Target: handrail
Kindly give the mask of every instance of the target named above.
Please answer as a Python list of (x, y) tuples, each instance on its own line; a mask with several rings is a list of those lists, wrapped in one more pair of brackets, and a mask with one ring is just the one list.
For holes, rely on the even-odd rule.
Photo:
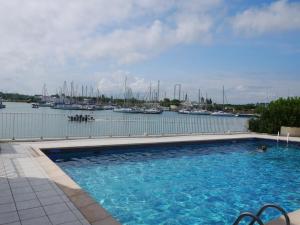
[[(260, 218), (260, 217), (264, 211), (268, 208), (274, 208), (281, 212), (285, 218), (286, 224), (286, 225), (290, 225), (290, 220), (288, 215), (286, 211), (281, 207), (277, 205), (273, 204), (267, 204), (260, 208), (260, 209), (256, 215), (256, 216)], [(252, 222), (248, 225), (254, 225), (255, 221), (256, 220), (252, 220)]]
[(252, 219), (252, 221), (257, 222), (258, 222), (259, 225), (264, 225), (264, 224), (261, 219), (252, 213), (250, 212), (246, 212), (241, 214), (240, 215), (233, 224), (234, 225), (238, 225), (242, 219), (244, 219), (246, 217), (251, 217)]

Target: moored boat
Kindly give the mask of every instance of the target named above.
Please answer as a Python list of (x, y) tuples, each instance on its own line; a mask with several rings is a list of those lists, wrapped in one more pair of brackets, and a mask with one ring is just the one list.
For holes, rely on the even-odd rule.
[(39, 107), (51, 107), (52, 105), (52, 103), (50, 102), (40, 102), (39, 105)]
[(183, 110), (179, 110), (178, 113), (183, 114), (190, 114), (191, 111), (186, 109), (181, 109)]
[(156, 108), (151, 108), (149, 109), (145, 109), (143, 112), (143, 114), (160, 114), (164, 111), (163, 110)]
[(211, 112), (206, 110), (193, 110), (189, 112), (191, 113), (189, 114), (194, 115), (211, 115)]
[(235, 114), (222, 111), (219, 111), (211, 113), (212, 116), (220, 116), (233, 117), (237, 115)]
[(114, 112), (123, 113), (142, 113), (143, 111), (141, 109), (137, 108), (116, 108), (112, 111)]

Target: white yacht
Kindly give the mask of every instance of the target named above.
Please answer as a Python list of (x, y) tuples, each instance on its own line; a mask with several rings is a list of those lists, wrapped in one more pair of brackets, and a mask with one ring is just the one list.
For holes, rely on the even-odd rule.
[(114, 112), (125, 113), (142, 113), (142, 110), (141, 110), (137, 108), (116, 108), (112, 111)]
[(189, 114), (194, 115), (211, 115), (211, 112), (207, 110), (194, 110), (189, 112), (191, 113)]
[(191, 112), (192, 111), (185, 109), (181, 109), (183, 110), (179, 110), (178, 113), (183, 114), (190, 114)]
[(146, 109), (142, 112), (145, 114), (160, 114), (164, 111), (163, 110), (156, 108), (149, 108), (151, 109)]
[(235, 114), (222, 111), (219, 111), (211, 113), (212, 116), (223, 116), (232, 117), (237, 116)]

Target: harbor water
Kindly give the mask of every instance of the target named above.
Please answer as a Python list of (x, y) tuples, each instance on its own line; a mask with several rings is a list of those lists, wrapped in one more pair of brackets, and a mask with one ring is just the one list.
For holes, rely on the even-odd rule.
[[(87, 111), (67, 110), (52, 109), (48, 107), (32, 108), (31, 104), (25, 103), (19, 103), (5, 102), (6, 108), (0, 110), (0, 139), (11, 139), (60, 138), (91, 137), (120, 136), (135, 136), (158, 135), (192, 134), (217, 133), (227, 133), (248, 132), (248, 118), (200, 115), (191, 115), (179, 114), (175, 112), (164, 112), (158, 115), (142, 114), (117, 113), (110, 110)], [(69, 121), (68, 116), (75, 115), (89, 115), (96, 119), (93, 121), (85, 122)]]

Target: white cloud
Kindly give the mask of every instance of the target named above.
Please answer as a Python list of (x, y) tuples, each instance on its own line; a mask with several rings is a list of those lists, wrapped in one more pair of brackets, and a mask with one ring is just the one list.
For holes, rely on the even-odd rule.
[[(19, 60), (21, 64), (30, 64), (30, 61), (46, 61), (51, 57), (59, 63), (63, 63), (69, 58), (76, 58), (80, 60), (85, 60), (107, 58), (124, 63), (128, 63), (142, 60), (175, 44), (203, 40), (211, 30), (213, 19), (208, 13), (210, 9), (215, 7), (221, 2), (217, 0), (201, 0), (184, 3), (179, 0), (171, 0), (162, 2), (157, 0), (130, 0), (126, 1), (120, 0), (92, 0), (88, 1), (82, 0), (47, 0), (43, 1), (35, 0), (9, 0), (0, 2), (0, 66), (6, 66), (2, 58), (12, 61), (13, 66), (17, 67), (13, 60)], [(180, 14), (175, 22), (169, 23), (176, 16)], [(188, 10), (194, 6), (193, 12)]]
[(300, 30), (300, 2), (290, 2), (287, 0), (279, 0), (268, 5), (260, 8), (252, 8), (248, 9), (234, 17), (232, 21), (232, 25), (234, 30), (238, 33), (244, 34), (248, 36), (254, 36), (269, 33), (284, 32), (282, 31)]
[[(97, 86), (102, 93), (123, 93), (124, 77), (128, 76), (128, 83), (135, 93), (145, 93), (148, 89), (151, 80), (118, 69), (123, 67), (127, 68), (126, 64), (136, 63), (153, 57), (177, 45), (187, 45), (193, 43), (205, 44), (211, 41), (220, 15), (218, 13), (224, 5), (222, 0), (90, 0), (25, 0), (0, 0), (0, 90), (25, 92), (31, 94), (40, 92), (43, 83), (47, 83), (50, 91), (60, 87), (65, 79), (69, 82), (73, 80), (79, 85), (84, 84)], [(299, 3), (291, 3), (287, 1), (278, 1), (261, 8), (248, 9), (235, 17), (232, 24), (237, 32), (248, 34), (263, 34), (269, 32), (290, 30), (299, 28)], [(197, 75), (189, 81), (183, 80), (183, 89), (197, 93), (198, 85), (206, 88), (211, 93), (218, 91), (224, 81), (215, 81), (209, 75), (207, 80), (203, 79), (196, 81)], [(249, 80), (224, 84), (229, 88), (239, 87), (233, 93), (234, 98), (240, 97), (239, 92), (255, 97), (258, 92), (251, 92), (248, 85), (259, 86), (259, 84)], [(171, 75), (166, 75), (168, 82), (163, 82), (164, 77), (161, 78), (161, 88), (171, 96), (173, 91), (172, 82), (177, 83), (182, 81), (172, 81)], [(297, 90), (293, 82), (285, 84)]]

